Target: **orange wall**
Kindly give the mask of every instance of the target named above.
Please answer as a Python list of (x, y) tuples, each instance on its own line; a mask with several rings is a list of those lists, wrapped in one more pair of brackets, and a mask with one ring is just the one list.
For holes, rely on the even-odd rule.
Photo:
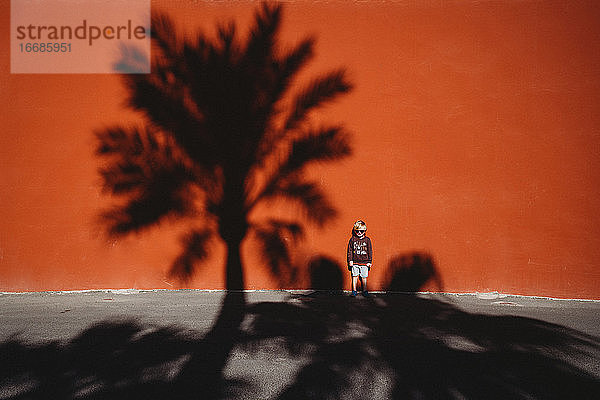
[[(338, 220), (323, 229), (312, 228), (294, 256), (302, 271), (294, 287), (307, 287), (306, 265), (314, 256), (328, 256), (343, 266), (349, 230), (354, 219), (365, 219), (376, 250), (370, 288), (383, 288), (390, 277), (389, 264), (398, 256), (418, 251), (432, 256), (442, 284), (422, 287), (453, 292), (495, 291), (520, 294), (600, 299), (600, 274), (596, 263), (600, 260), (600, 112), (600, 4), (596, 1), (491, 1), (480, 2), (460, 1), (324, 2), (298, 1), (285, 3), (283, 43), (293, 43), (307, 34), (317, 35), (316, 58), (306, 76), (340, 66), (347, 67), (356, 90), (321, 114), (327, 121), (342, 122), (353, 132), (354, 155), (342, 163), (311, 169), (340, 211)], [(167, 278), (166, 270), (178, 251), (178, 227), (164, 225), (150, 232), (118, 240), (106, 238), (96, 218), (100, 209), (110, 203), (99, 191), (98, 160), (94, 158), (92, 130), (137, 118), (123, 107), (124, 90), (117, 75), (11, 75), (8, 49), (10, 20), (9, 1), (1, 0), (2, 33), (0, 75), (0, 221), (0, 291), (59, 290), (109, 288), (176, 288), (182, 285)], [(210, 30), (216, 22), (234, 17), (247, 26), (254, 6), (251, 2), (222, 3), (189, 1), (153, 2), (153, 6), (172, 12), (187, 30), (197, 25)], [(245, 244), (248, 288), (279, 288), (279, 283), (262, 269), (249, 241)], [(215, 249), (214, 256), (189, 285), (196, 288), (223, 288), (220, 249)]]

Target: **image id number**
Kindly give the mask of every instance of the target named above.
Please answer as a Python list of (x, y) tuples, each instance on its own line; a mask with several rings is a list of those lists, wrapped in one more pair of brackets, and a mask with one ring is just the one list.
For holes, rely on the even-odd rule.
[(71, 43), (19, 43), (21, 53), (62, 53), (71, 52)]

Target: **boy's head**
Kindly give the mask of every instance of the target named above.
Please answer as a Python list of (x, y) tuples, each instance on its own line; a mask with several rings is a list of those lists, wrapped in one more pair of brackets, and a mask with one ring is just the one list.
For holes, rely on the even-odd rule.
[(358, 220), (354, 223), (353, 227), (353, 231), (357, 237), (358, 236), (360, 238), (364, 237), (367, 229), (366, 224), (363, 220)]

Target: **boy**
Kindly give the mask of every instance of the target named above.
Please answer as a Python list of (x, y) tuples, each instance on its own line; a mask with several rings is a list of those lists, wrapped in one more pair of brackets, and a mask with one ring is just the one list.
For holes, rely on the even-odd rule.
[(354, 297), (357, 295), (357, 282), (360, 275), (362, 283), (363, 295), (368, 298), (369, 294), (367, 288), (367, 279), (370, 268), (372, 264), (372, 244), (370, 238), (366, 236), (366, 224), (361, 220), (359, 220), (354, 223), (352, 231), (352, 236), (349, 241), (347, 251), (347, 256), (348, 268), (351, 272), (352, 278), (352, 291), (351, 296)]

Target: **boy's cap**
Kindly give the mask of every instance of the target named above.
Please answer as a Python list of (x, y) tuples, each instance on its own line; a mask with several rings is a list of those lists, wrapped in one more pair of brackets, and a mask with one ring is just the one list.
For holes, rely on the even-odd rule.
[(365, 230), (367, 229), (366, 224), (365, 222), (361, 220), (358, 220), (354, 223), (353, 228), (355, 230)]

